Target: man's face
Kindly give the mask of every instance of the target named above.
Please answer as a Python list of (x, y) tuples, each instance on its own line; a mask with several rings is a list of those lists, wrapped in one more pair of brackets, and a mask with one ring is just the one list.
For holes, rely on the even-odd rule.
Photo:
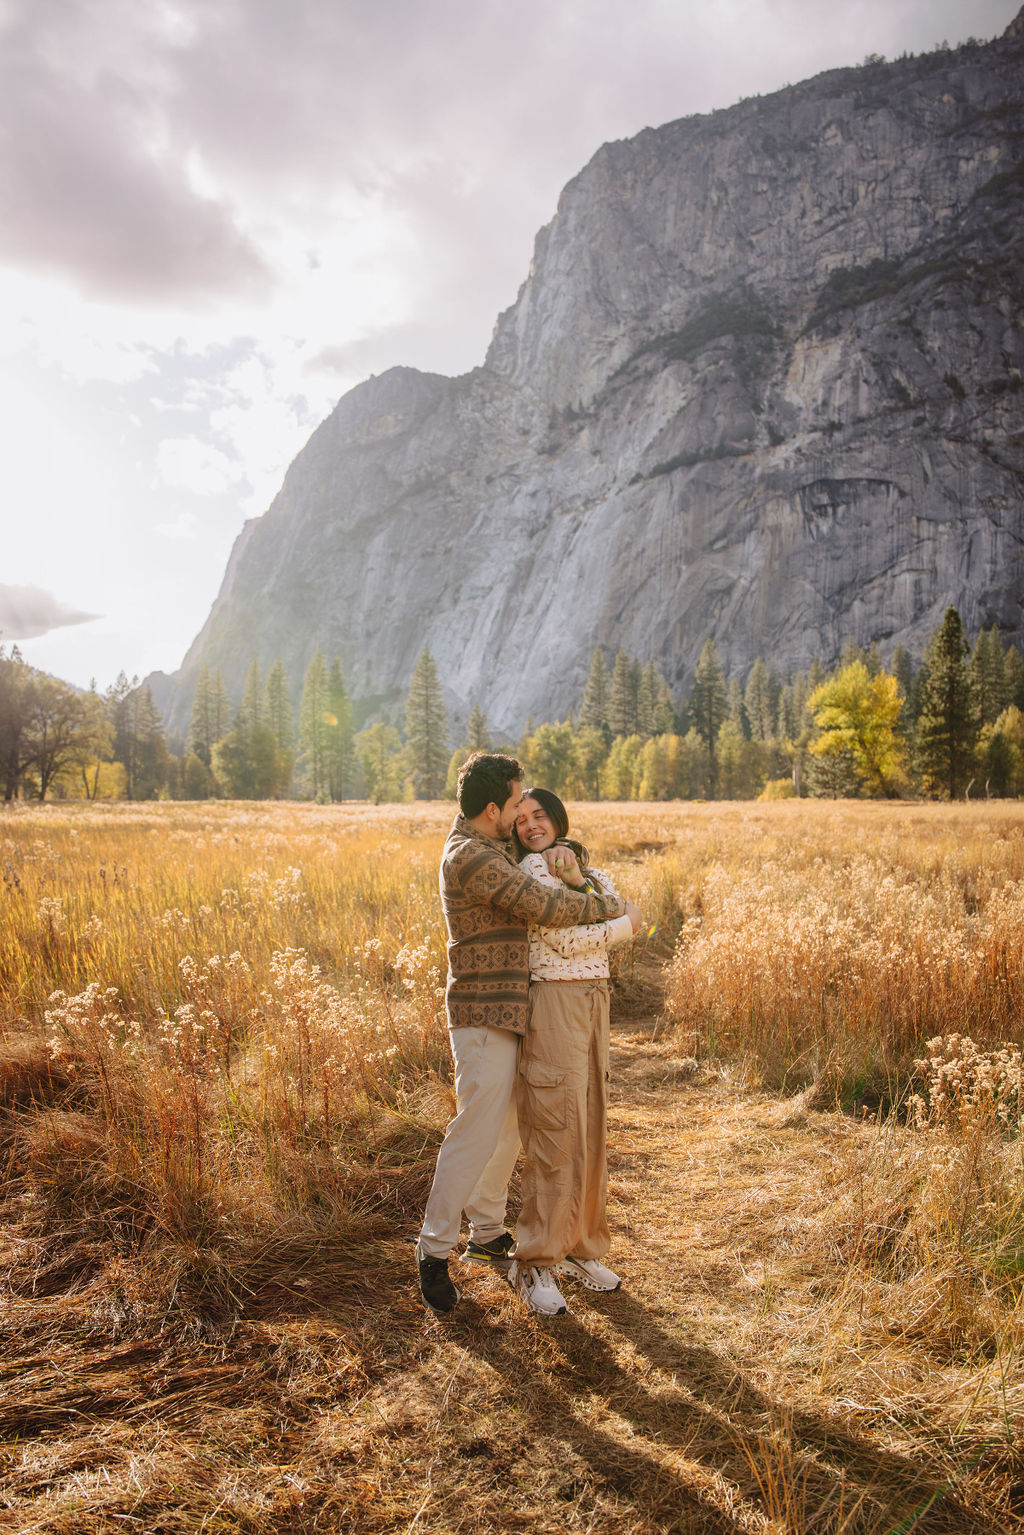
[(495, 834), (506, 839), (510, 838), (523, 795), (523, 786), (521, 780), (513, 780), (510, 789), (510, 794), (505, 804), (500, 810), (498, 820), (495, 827)]

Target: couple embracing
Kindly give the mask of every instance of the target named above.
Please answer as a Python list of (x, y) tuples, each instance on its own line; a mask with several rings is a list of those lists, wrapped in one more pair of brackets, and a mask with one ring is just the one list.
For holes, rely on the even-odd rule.
[[(524, 789), (521, 764), (502, 753), (474, 753), (458, 772), (459, 814), (442, 851), (439, 887), (448, 934), (447, 1012), (458, 1106), (440, 1149), (417, 1249), (421, 1294), (429, 1310), (447, 1315), (461, 1299), (448, 1271), (448, 1257), (458, 1243), (463, 1211), (469, 1220), (469, 1237), (462, 1260), (500, 1265), (530, 1310), (552, 1316), (567, 1311), (557, 1279), (573, 1277), (592, 1290), (615, 1291), (621, 1281), (602, 1261), (611, 1244), (605, 1212), (606, 1182), (605, 1130), (608, 1074), (608, 949), (632, 938), (642, 922), (640, 911), (589, 865), (585, 848), (570, 839), (563, 802), (545, 789)], [(507, 1187), (522, 1144), (522, 1209), (515, 1238), (505, 1227)]]

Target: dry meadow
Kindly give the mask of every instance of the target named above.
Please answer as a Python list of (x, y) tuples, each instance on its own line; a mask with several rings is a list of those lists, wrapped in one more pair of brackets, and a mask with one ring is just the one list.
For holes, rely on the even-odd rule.
[(471, 1270), (452, 1320), (424, 1318), (410, 1248), (452, 1100), (443, 1015), (443, 945), (435, 878), (450, 806), (179, 805), (8, 807), (0, 820), (0, 1148), (4, 1171), (0, 1274), (0, 1531), (76, 1532), (506, 1532), (978, 1532), (1024, 1530), (1023, 1190), (1020, 1045), (1024, 1026), (1024, 806), (994, 802), (962, 806), (792, 801), (766, 804), (572, 806), (573, 826), (621, 888), (644, 906), (651, 932), (615, 963), (610, 1207), (620, 1294), (573, 1293), (567, 1318), (532, 1318), (496, 1276)]

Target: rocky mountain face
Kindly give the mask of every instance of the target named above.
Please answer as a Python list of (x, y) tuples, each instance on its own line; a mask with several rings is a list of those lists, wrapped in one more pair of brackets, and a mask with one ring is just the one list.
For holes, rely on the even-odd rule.
[(997, 42), (828, 73), (792, 88), (605, 145), (564, 191), (514, 306), (500, 316), (484, 366), (454, 380), (398, 367), (351, 390), (296, 457), (270, 510), (242, 530), (209, 618), (174, 679), (149, 678), (172, 726), (185, 728), (199, 665), (220, 666), (236, 696), (253, 653), (265, 668), (280, 654), (296, 687), (316, 646), (342, 657), (349, 689), (371, 713), (395, 711), (422, 647), (432, 650), (455, 720), (479, 700), (493, 725), (515, 736), (527, 715), (560, 719), (578, 700), (595, 643), (656, 662), (679, 695), (688, 687), (703, 641), (713, 637), (728, 675), (744, 678), (758, 653), (781, 673), (836, 658), (847, 639), (919, 652), (951, 602), (970, 633), (996, 623), (1006, 637), (1024, 642), (1024, 220), (1024, 30), (1018, 22)]

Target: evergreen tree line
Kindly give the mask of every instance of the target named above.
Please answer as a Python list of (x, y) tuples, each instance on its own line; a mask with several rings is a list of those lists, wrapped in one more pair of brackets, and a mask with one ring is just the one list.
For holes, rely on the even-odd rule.
[(436, 663), (425, 649), (416, 662), (405, 704), (404, 731), (378, 721), (357, 733), (340, 660), (317, 650), (307, 668), (296, 718), (288, 678), (279, 658), (262, 678), (257, 659), (251, 662), (238, 708), (233, 707), (220, 671), (199, 670), (185, 753), (170, 753), (150, 690), (122, 674), (106, 694), (83, 693), (26, 665), (17, 651), (0, 649), (0, 765), (6, 798), (275, 798), (297, 796), (327, 803), (362, 796), (375, 802), (453, 795), (458, 766), (473, 749), (515, 749), (530, 777), (570, 799), (755, 798), (800, 794), (836, 796), (1024, 796), (1024, 662), (1014, 645), (1004, 645), (994, 627), (968, 645), (957, 609), (950, 607), (919, 665), (899, 646), (885, 668), (877, 648), (848, 645), (832, 672), (817, 662), (784, 679), (758, 657), (745, 682), (726, 678), (713, 641), (702, 648), (690, 694), (678, 709), (658, 667), (619, 651), (609, 669), (602, 646), (595, 649), (579, 704), (563, 722), (527, 723), (518, 744), (497, 738), (476, 703), (453, 751)]
[(448, 761), (446, 716), (437, 668), (428, 650), (422, 651), (415, 665), (406, 702), (404, 740), (397, 727), (377, 721), (357, 733), (340, 657), (328, 662), (319, 648), (305, 672), (297, 720), (291, 708), (289, 682), (281, 660), (275, 660), (263, 681), (257, 660), (251, 662), (239, 708), (232, 716), (222, 677), (203, 668), (198, 676), (182, 773), (184, 797), (274, 798), (292, 795), (329, 803), (362, 796), (377, 803), (411, 797), (436, 798), (443, 794)]
[(198, 674), (185, 749), (179, 756), (168, 748), (162, 718), (148, 687), (122, 673), (107, 693), (79, 690), (28, 665), (16, 647), (0, 647), (0, 766), (5, 798), (151, 799), (278, 798), (292, 795), (325, 803), (365, 796), (377, 802), (415, 796), (438, 797), (444, 792), (448, 755), (445, 712), (436, 667), (426, 650), (416, 663), (407, 701), (405, 741), (395, 727), (378, 722), (357, 733), (340, 659), (328, 662), (319, 648), (306, 669), (297, 715), (292, 705), (289, 679), (279, 658), (262, 678), (257, 659), (251, 662), (237, 709), (233, 706), (221, 672), (204, 665)]
[(958, 798), (972, 793), (999, 797), (1024, 795), (1024, 661), (1013, 644), (1004, 646), (996, 628), (983, 631), (970, 649), (956, 608), (949, 607), (919, 666), (898, 646), (885, 670), (877, 648), (849, 644), (831, 673), (816, 660), (808, 670), (783, 679), (758, 657), (745, 682), (726, 678), (713, 641), (703, 646), (689, 697), (677, 711), (667, 684), (652, 662), (644, 666), (620, 650), (610, 672), (602, 648), (596, 648), (576, 714), (560, 724), (528, 725), (518, 752), (532, 778), (572, 797), (630, 799), (783, 797), (792, 794), (845, 797), (919, 795)]

